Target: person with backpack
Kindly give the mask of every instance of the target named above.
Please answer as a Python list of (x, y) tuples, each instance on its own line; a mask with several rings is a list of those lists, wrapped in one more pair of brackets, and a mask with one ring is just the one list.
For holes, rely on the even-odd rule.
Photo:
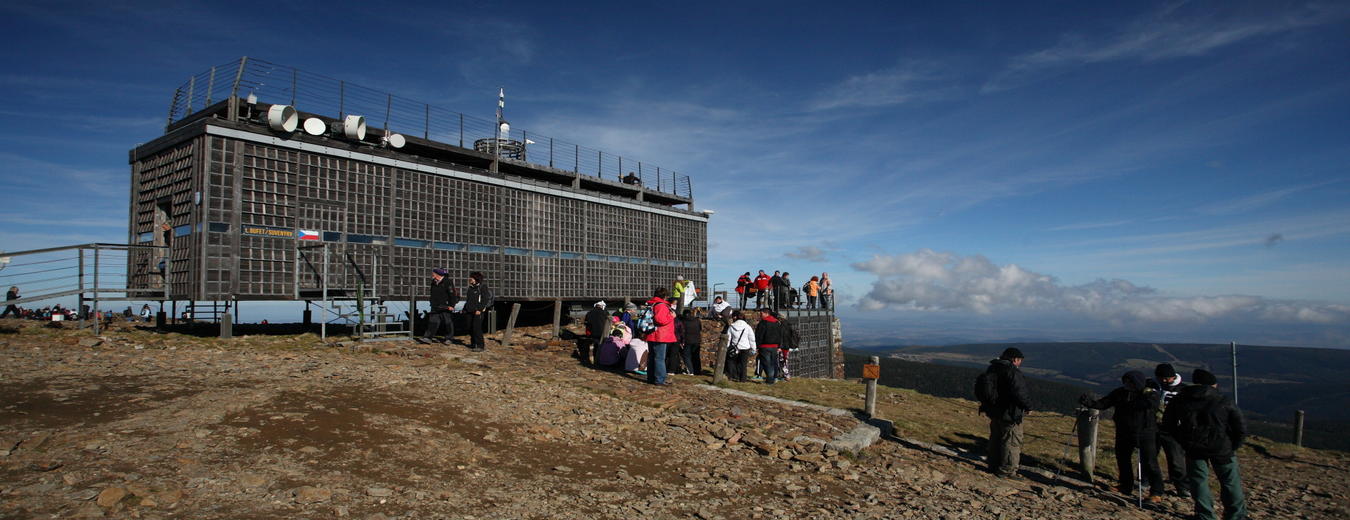
[(652, 298), (646, 302), (647, 308), (639, 322), (639, 329), (644, 335), (643, 339), (648, 345), (650, 362), (647, 373), (647, 382), (656, 385), (667, 385), (671, 384), (667, 379), (667, 366), (666, 359), (668, 346), (677, 341), (674, 314), (667, 298), (669, 293), (665, 287), (657, 287)]
[(1123, 386), (1114, 390), (1102, 399), (1094, 399), (1088, 394), (1081, 395), (1078, 402), (1086, 407), (1101, 410), (1114, 408), (1113, 420), (1115, 424), (1115, 450), (1119, 479), (1116, 491), (1127, 496), (1133, 495), (1135, 491), (1135, 474), (1132, 460), (1135, 450), (1139, 450), (1140, 463), (1143, 468), (1143, 478), (1147, 480), (1150, 486), (1148, 502), (1155, 504), (1161, 503), (1164, 490), (1163, 481), (1157, 461), (1156, 438), (1157, 434), (1156, 415), (1159, 405), (1159, 396), (1153, 389), (1148, 387), (1144, 375), (1135, 369), (1122, 375)]
[(807, 308), (816, 308), (817, 306), (820, 289), (819, 277), (813, 276), (803, 287), (803, 291), (807, 297)]
[(990, 434), (987, 457), (988, 471), (1002, 478), (1017, 478), (1024, 435), (1022, 422), (1030, 407), (1029, 395), (1024, 377), (1019, 368), (1025, 359), (1020, 349), (1009, 347), (1003, 351), (999, 358), (991, 361), (987, 370), (976, 379), (976, 394), (981, 404), (979, 411), (990, 418)]
[(1164, 412), (1161, 428), (1174, 436), (1184, 449), (1187, 461), (1187, 483), (1194, 502), (1195, 518), (1202, 520), (1216, 520), (1209, 482), (1209, 471), (1211, 464), (1219, 481), (1225, 520), (1243, 520), (1247, 515), (1236, 451), (1241, 447), (1247, 433), (1243, 416), (1231, 398), (1223, 395), (1217, 390), (1217, 378), (1209, 371), (1197, 369), (1191, 374), (1194, 384), (1181, 390)]
[(483, 273), (475, 271), (470, 274), (468, 281), (469, 286), (466, 292), (465, 301), (463, 312), (467, 315), (470, 326), (471, 339), (470, 344), (470, 351), (481, 352), (485, 350), (485, 340), (483, 334), (485, 317), (488, 310), (492, 308), (494, 301), (493, 293), (483, 282), (484, 277)]
[(755, 347), (756, 341), (755, 330), (744, 320), (744, 314), (740, 311), (734, 311), (731, 318), (732, 322), (726, 332), (728, 361), (726, 365), (727, 374), (730, 379), (737, 382), (746, 382), (746, 363), (751, 352)]
[(785, 337), (783, 328), (776, 314), (768, 309), (760, 309), (761, 318), (755, 329), (755, 334), (758, 344), (757, 356), (765, 373), (764, 380), (766, 384), (773, 385), (779, 374), (779, 347), (784, 343)]
[[(1169, 433), (1159, 428), (1157, 438), (1158, 449), (1165, 454), (1166, 459), (1168, 480), (1172, 482), (1177, 496), (1184, 498), (1191, 498), (1185, 481), (1186, 465), (1184, 451), (1178, 441)], [(1150, 387), (1155, 389), (1160, 398), (1160, 416), (1174, 399), (1184, 387), (1181, 377), (1172, 365), (1167, 363), (1161, 363), (1155, 369), (1155, 378), (1149, 381)]]

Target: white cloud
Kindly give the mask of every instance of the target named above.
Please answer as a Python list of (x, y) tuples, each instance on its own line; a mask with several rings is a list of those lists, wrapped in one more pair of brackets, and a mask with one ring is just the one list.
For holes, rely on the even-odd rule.
[(868, 261), (852, 264), (855, 269), (877, 275), (877, 279), (858, 305), (864, 310), (901, 309), (935, 311), (971, 311), (981, 314), (1022, 310), (1065, 311), (1121, 324), (1137, 322), (1154, 323), (1202, 323), (1223, 319), (1257, 320), (1275, 322), (1321, 324), (1350, 323), (1350, 306), (1266, 299), (1258, 296), (1242, 295), (1179, 297), (1161, 295), (1154, 289), (1137, 285), (1125, 280), (1100, 280), (1080, 285), (1064, 285), (1054, 277), (1027, 270), (1014, 264), (997, 265), (980, 255), (968, 256), (922, 249), (912, 253), (897, 255), (876, 255)]
[(1309, 6), (1275, 13), (1255, 13), (1225, 18), (1213, 15), (1214, 9), (1198, 8), (1198, 14), (1186, 9), (1169, 8), (1135, 21), (1119, 32), (1103, 37), (1066, 34), (1054, 46), (1014, 57), (1005, 69), (984, 85), (983, 91), (990, 92), (1015, 88), (1038, 80), (1063, 67), (1124, 60), (1155, 61), (1204, 55), (1221, 48), (1258, 37), (1279, 34), (1307, 27), (1330, 23), (1345, 17), (1348, 11), (1343, 6), (1314, 4)]
[(826, 110), (850, 107), (877, 107), (903, 104), (937, 95), (940, 91), (933, 84), (942, 79), (942, 75), (937, 73), (935, 67), (912, 62), (885, 69), (852, 76), (825, 89), (808, 107), (812, 110)]
[(1296, 193), (1334, 183), (1335, 181), (1289, 187), (1265, 192), (1239, 198), (1211, 203), (1196, 209), (1200, 214), (1215, 215), (1229, 215), (1250, 212), (1276, 203)]
[(824, 262), (828, 261), (825, 250), (815, 246), (800, 246), (797, 250), (784, 253), (785, 257), (796, 259), (805, 260), (813, 262)]

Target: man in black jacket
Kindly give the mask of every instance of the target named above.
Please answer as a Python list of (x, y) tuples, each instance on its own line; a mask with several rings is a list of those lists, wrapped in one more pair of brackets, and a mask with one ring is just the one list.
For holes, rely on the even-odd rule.
[(996, 396), (993, 405), (989, 407), (990, 431), (987, 460), (990, 472), (1001, 477), (1016, 477), (1020, 463), (1020, 456), (1023, 439), (1022, 420), (1030, 408), (1029, 395), (1024, 377), (1019, 369), (1025, 357), (1018, 348), (1006, 348), (999, 359), (992, 360), (986, 372), (993, 381), (996, 389)]
[(1161, 503), (1164, 489), (1160, 470), (1157, 461), (1157, 436), (1156, 413), (1159, 406), (1159, 398), (1157, 392), (1147, 386), (1145, 377), (1140, 371), (1132, 370), (1122, 376), (1123, 386), (1112, 391), (1104, 398), (1097, 400), (1085, 394), (1078, 399), (1083, 406), (1103, 410), (1114, 407), (1115, 437), (1115, 448), (1119, 479), (1118, 493), (1133, 495), (1135, 474), (1132, 460), (1135, 449), (1140, 450), (1140, 459), (1144, 476), (1150, 483), (1149, 503)]
[(1187, 464), (1187, 482), (1194, 499), (1196, 519), (1212, 520), (1216, 518), (1208, 478), (1211, 463), (1220, 483), (1225, 520), (1241, 520), (1247, 517), (1236, 452), (1245, 439), (1246, 429), (1242, 415), (1230, 398), (1218, 393), (1216, 376), (1208, 371), (1197, 369), (1192, 374), (1193, 385), (1183, 389), (1165, 411), (1161, 427), (1175, 437), (1186, 452)]
[(677, 320), (680, 325), (681, 354), (684, 367), (684, 374), (691, 375), (701, 375), (701, 321), (697, 313), (692, 309), (686, 307)]
[(492, 306), (495, 300), (491, 291), (483, 282), (484, 276), (481, 272), (474, 272), (470, 274), (463, 312), (467, 315), (469, 321), (471, 337), (470, 350), (480, 352), (485, 350), (485, 342), (483, 334), (484, 322), (487, 312)]
[[(0, 318), (13, 314), (15, 318), (22, 318), (22, 313), (18, 306), (14, 305), (7, 305), (3, 313), (0, 313)], [(18, 299), (20, 298), (18, 286), (11, 286), (7, 292), (6, 297), (6, 301), (10, 301)]]
[(598, 352), (600, 344), (608, 334), (611, 329), (610, 325), (612, 321), (606, 309), (608, 305), (603, 301), (597, 301), (584, 317), (586, 335), (578, 339), (578, 356), (582, 363), (591, 365), (591, 355), (592, 347)]
[[(1185, 481), (1186, 465), (1184, 451), (1178, 441), (1169, 433), (1159, 429), (1157, 437), (1158, 451), (1162, 452), (1166, 457), (1167, 478), (1174, 486), (1177, 496), (1188, 499), (1190, 495)], [(1157, 391), (1160, 399), (1160, 411), (1164, 411), (1184, 387), (1181, 376), (1176, 371), (1172, 364), (1162, 363), (1155, 368), (1155, 378), (1149, 382), (1150, 387)]]
[(447, 331), (445, 338), (438, 342), (447, 343), (454, 335), (454, 327), (451, 314), (454, 306), (457, 302), (457, 297), (447, 277), (448, 271), (437, 267), (432, 272), (429, 296), (430, 310), (427, 317), (427, 324), (421, 343), (429, 343), (437, 336), (443, 325)]

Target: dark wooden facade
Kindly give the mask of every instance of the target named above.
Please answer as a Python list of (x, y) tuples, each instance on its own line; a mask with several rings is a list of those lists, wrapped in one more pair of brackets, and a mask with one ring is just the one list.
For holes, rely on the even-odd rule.
[(683, 196), (485, 154), (471, 149), (411, 136), (400, 150), (379, 145), (379, 130), (361, 141), (272, 130), (258, 115), (269, 107), (230, 98), (173, 123), (161, 138), (131, 150), (130, 242), (171, 246), (169, 254), (135, 253), (128, 265), (130, 288), (154, 288), (168, 282), (170, 298), (188, 301), (318, 299), (325, 284), (333, 297), (352, 297), (360, 284), (368, 297), (403, 300), (423, 295), (430, 268), (445, 267), (459, 281), (481, 270), (502, 301), (547, 300), (640, 299), (682, 275), (706, 290), (708, 214), (694, 211), (692, 195)]

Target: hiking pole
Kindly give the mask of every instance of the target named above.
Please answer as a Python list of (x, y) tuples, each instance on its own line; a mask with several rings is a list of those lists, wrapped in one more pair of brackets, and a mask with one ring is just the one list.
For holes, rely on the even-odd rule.
[(1142, 508), (1143, 498), (1142, 452), (1142, 449), (1137, 447), (1135, 451), (1136, 457), (1136, 469), (1135, 473), (1136, 481), (1136, 488), (1137, 506)]

